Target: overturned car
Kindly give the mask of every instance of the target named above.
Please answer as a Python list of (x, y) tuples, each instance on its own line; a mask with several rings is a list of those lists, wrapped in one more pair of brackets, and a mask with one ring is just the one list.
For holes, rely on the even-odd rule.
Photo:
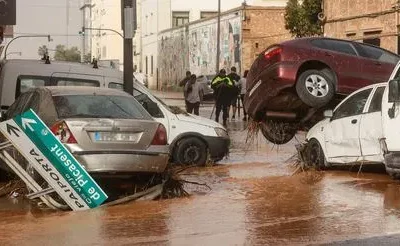
[(245, 107), (251, 118), (256, 121), (261, 123), (261, 130), (266, 139), (276, 144), (285, 144), (293, 138), (298, 130), (307, 130), (323, 118), (323, 112), (325, 108), (333, 108), (347, 95), (362, 87), (381, 82), (387, 81), (393, 69), (399, 60), (399, 56), (395, 54), (375, 46), (349, 41), (326, 38), (303, 38), (288, 41), (273, 45), (260, 54), (251, 67), (247, 79), (247, 93), (245, 97)]

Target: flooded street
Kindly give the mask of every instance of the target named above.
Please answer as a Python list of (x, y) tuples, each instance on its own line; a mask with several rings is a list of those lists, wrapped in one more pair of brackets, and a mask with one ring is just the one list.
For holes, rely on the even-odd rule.
[[(231, 152), (228, 159), (213, 167), (187, 170), (183, 175), (184, 179), (208, 184), (211, 188), (189, 184), (186, 188), (191, 197), (168, 200), (139, 202), (82, 212), (55, 212), (31, 209), (28, 202), (17, 199), (9, 198), (0, 200), (0, 243), (10, 245), (52, 245), (56, 244), (81, 245), (128, 245), (137, 244), (160, 245), (302, 245), (332, 243), (338, 241), (383, 236), (400, 232), (400, 185), (379, 169), (371, 173), (363, 171), (358, 174), (358, 167), (351, 172), (345, 170), (330, 170), (323, 172), (311, 172), (292, 175), (295, 170), (287, 160), (295, 153), (296, 139), (287, 145), (277, 148), (263, 140), (261, 136), (250, 145), (245, 143), (246, 135), (245, 127), (242, 122), (237, 121), (229, 125), (232, 141)], [(202, 109), (205, 116), (212, 108)]]

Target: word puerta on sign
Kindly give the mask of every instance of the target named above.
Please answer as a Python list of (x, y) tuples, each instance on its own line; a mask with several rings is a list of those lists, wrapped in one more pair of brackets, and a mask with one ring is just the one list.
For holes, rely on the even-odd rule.
[(81, 165), (57, 138), (53, 134), (50, 130), (41, 120), (32, 109), (12, 119), (0, 123), (0, 130), (4, 135), (20, 152), (31, 164), (35, 169), (63, 199), (73, 210), (83, 210), (97, 207), (101, 205), (108, 197)]

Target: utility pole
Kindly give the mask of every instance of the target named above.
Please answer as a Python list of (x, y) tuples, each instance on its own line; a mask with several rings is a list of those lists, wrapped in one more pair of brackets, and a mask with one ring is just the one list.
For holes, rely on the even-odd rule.
[(122, 18), (122, 24), (124, 35), (124, 46), (123, 50), (124, 54), (124, 59), (123, 63), (124, 71), (124, 91), (132, 95), (133, 95), (133, 39), (134, 33), (136, 29), (136, 0), (121, 0), (121, 4), (122, 12), (121, 14)]
[(221, 0), (218, 0), (218, 10), (217, 27), (217, 48), (216, 65), (216, 74), (219, 74), (220, 66), (219, 68), (220, 62), (220, 34), (221, 10)]
[[(86, 30), (89, 29), (86, 25), (89, 18), (89, 23), (91, 23), (91, 17), (92, 7), (95, 5), (92, 5), (90, 0), (85, 0), (83, 5), (80, 9), (82, 12), (82, 29), (80, 33), (81, 36), (82, 34), (82, 47), (81, 62), (84, 62), (84, 59), (87, 52), (87, 45), (88, 41), (86, 37), (91, 37), (90, 33), (86, 33)], [(85, 9), (89, 9), (89, 16), (87, 16), (88, 14)], [(89, 47), (89, 53), (91, 53), (91, 47)]]

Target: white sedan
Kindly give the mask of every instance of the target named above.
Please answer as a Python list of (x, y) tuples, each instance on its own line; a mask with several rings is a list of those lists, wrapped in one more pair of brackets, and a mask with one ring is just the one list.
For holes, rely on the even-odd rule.
[[(345, 99), (333, 110), (324, 111), (325, 119), (314, 126), (307, 134), (306, 139), (308, 141), (307, 158), (308, 164), (321, 167), (325, 167), (333, 165), (338, 165), (360, 163), (366, 164), (371, 163), (385, 163), (385, 155), (387, 151), (386, 140), (384, 136), (385, 128), (383, 125), (388, 125), (387, 109), (389, 104), (387, 101), (388, 93), (386, 90), (388, 83), (383, 83), (365, 87), (351, 94)], [(388, 173), (392, 174), (390, 169), (386, 165)]]

